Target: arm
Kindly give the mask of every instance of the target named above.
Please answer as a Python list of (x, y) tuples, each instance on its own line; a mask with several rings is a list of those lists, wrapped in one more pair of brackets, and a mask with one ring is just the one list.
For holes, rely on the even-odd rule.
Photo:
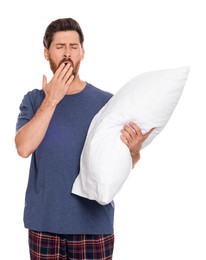
[(139, 161), (140, 157), (140, 151), (143, 143), (148, 137), (154, 129), (154, 128), (150, 130), (150, 131), (143, 135), (140, 128), (135, 124), (135, 123), (131, 122), (127, 125), (125, 125), (121, 131), (122, 135), (120, 137), (123, 143), (126, 144), (130, 151), (130, 152), (132, 159), (132, 164), (134, 169), (135, 164)]
[(54, 112), (57, 105), (62, 99), (65, 95), (70, 85), (74, 78), (72, 74), (73, 68), (68, 64), (65, 66), (63, 63), (57, 70), (54, 75), (51, 81), (47, 84), (46, 76), (43, 76), (43, 89), (45, 93), (45, 98), (36, 113), (31, 120), (27, 123), (16, 133), (15, 140), (17, 151), (19, 155), (25, 158), (35, 151), (41, 142), (45, 135)]

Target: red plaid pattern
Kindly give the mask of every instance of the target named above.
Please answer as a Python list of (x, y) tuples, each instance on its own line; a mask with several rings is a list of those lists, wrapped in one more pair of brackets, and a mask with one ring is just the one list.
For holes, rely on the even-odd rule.
[(29, 230), (29, 244), (30, 254), (31, 260), (112, 260), (113, 249), (114, 245), (114, 234), (106, 235), (63, 235), (44, 232), (40, 232)]

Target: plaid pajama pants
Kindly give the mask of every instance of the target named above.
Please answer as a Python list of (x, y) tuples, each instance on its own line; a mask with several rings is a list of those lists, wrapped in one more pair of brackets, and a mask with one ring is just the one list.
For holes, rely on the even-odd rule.
[(45, 232), (40, 232), (29, 230), (29, 239), (30, 259), (33, 260), (112, 260), (113, 249), (114, 245), (114, 234), (106, 235), (64, 235), (56, 234)]

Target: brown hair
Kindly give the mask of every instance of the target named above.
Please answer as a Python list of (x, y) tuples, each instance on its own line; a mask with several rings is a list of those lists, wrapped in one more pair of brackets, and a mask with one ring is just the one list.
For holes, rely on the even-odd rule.
[(53, 37), (56, 32), (63, 31), (76, 31), (79, 35), (80, 43), (83, 48), (84, 36), (82, 30), (80, 26), (77, 21), (71, 18), (61, 18), (63, 19), (58, 19), (54, 21), (51, 22), (48, 26), (45, 32), (45, 34), (43, 40), (43, 44), (45, 48), (49, 49), (50, 46), (52, 41), (53, 41)]

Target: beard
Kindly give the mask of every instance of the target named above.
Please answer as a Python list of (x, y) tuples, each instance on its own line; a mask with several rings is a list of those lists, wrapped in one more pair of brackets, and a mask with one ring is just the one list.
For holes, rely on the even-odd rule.
[(81, 60), (80, 62), (80, 60), (74, 65), (73, 61), (69, 58), (65, 58), (60, 61), (59, 64), (56, 64), (51, 57), (49, 57), (49, 61), (50, 67), (54, 75), (56, 71), (59, 68), (62, 63), (64, 63), (66, 65), (68, 63), (70, 63), (73, 68), (72, 75), (74, 75), (74, 77), (76, 77), (78, 73), (80, 65)]

